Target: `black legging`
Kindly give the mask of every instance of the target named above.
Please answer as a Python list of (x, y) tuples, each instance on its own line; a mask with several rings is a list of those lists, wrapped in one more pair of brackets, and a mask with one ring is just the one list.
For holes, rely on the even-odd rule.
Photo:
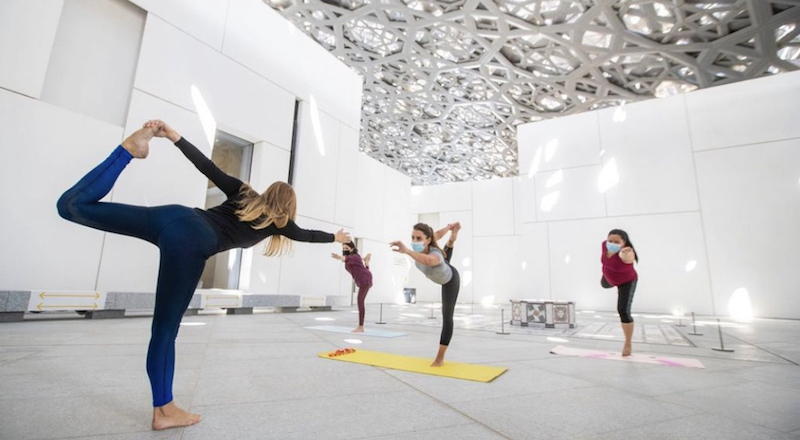
[[(460, 277), (458, 271), (451, 265), (452, 275), (451, 280), (442, 286), (442, 303), (443, 325), (440, 341), (440, 345), (448, 346), (452, 337), (454, 324), (453, 321), (455, 307), (460, 287)], [(451, 246), (444, 246), (445, 255), (445, 262), (449, 265), (453, 250)]]
[[(622, 323), (630, 323), (634, 322), (631, 313), (632, 302), (637, 284), (637, 280), (635, 280), (618, 286), (618, 300), (617, 309)], [(603, 276), (601, 279), (601, 285), (605, 288), (612, 288), (613, 286)]]
[(632, 323), (633, 319), (631, 315), (631, 310), (632, 302), (637, 284), (636, 280), (624, 284), (619, 286), (618, 287), (618, 302), (617, 309), (622, 323)]

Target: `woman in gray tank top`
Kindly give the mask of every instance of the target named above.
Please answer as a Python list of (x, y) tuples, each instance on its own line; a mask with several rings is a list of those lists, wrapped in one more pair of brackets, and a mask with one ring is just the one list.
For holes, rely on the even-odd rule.
[[(461, 227), (460, 223), (451, 224), (435, 233), (431, 227), (423, 223), (418, 223), (412, 229), (412, 249), (407, 248), (402, 241), (393, 241), (390, 245), (394, 251), (410, 256), (415, 262), (416, 267), (430, 280), (442, 286), (442, 303), (443, 325), (438, 353), (431, 366), (437, 367), (443, 365), (445, 353), (452, 337), (454, 311), (460, 287), (460, 277), (458, 271), (449, 264), (452, 255), (454, 243)], [(449, 230), (451, 235), (446, 246), (442, 250), (437, 243)]]

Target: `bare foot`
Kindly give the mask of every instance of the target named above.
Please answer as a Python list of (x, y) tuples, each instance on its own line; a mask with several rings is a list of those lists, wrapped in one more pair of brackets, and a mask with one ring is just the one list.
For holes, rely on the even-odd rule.
[(201, 415), (190, 413), (179, 408), (172, 402), (171, 402), (163, 406), (154, 408), (152, 427), (153, 430), (162, 430), (175, 427), (182, 427), (194, 425), (201, 420)]
[(630, 356), (631, 354), (632, 348), (630, 343), (625, 343), (622, 352), (622, 356), (625, 357)]
[(160, 120), (149, 120), (142, 126), (145, 128), (152, 128), (154, 131), (154, 136), (159, 137), (166, 138), (175, 143), (181, 138), (181, 135), (166, 123)]
[(443, 359), (437, 359), (439, 358), (435, 359), (431, 365), (431, 367), (440, 367), (442, 366), (444, 362)]
[(356, 333), (361, 333), (365, 331), (363, 326), (358, 326), (357, 328), (351, 331), (351, 332)]
[(148, 127), (137, 130), (122, 142), (122, 147), (128, 151), (133, 157), (143, 159), (147, 157), (149, 153), (149, 142), (155, 134), (155, 130), (149, 127)]
[(453, 247), (454, 244), (457, 239), (459, 231), (460, 231), (461, 227), (460, 222), (457, 222), (453, 224), (448, 242), (448, 246)]

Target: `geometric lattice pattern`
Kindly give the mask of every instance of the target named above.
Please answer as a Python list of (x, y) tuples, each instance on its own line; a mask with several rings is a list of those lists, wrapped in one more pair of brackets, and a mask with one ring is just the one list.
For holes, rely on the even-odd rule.
[(610, 106), (794, 70), (800, 65), (800, 0), (548, 0), (264, 0), (269, 5), (365, 77), (360, 150), (410, 176), (416, 185), (517, 175), (516, 126), (523, 123)]

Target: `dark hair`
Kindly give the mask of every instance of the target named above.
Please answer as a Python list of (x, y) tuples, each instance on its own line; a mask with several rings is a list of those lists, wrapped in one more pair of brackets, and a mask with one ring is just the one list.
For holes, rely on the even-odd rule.
[(348, 254), (355, 255), (353, 254), (358, 254), (358, 251), (353, 241), (349, 241), (351, 242), (344, 243), (342, 244), (348, 246), (353, 250)]
[(620, 236), (625, 243), (627, 247), (630, 247), (634, 252), (635, 260), (638, 264), (639, 259), (638, 254), (635, 249), (634, 246), (630, 240), (628, 234), (624, 230), (618, 229), (612, 229), (607, 235), (616, 235)]
[(446, 259), (446, 252), (441, 248), (439, 246), (436, 241), (433, 229), (428, 225), (424, 223), (417, 223), (412, 229), (422, 232), (425, 236), (431, 240), (430, 246), (439, 250)]

